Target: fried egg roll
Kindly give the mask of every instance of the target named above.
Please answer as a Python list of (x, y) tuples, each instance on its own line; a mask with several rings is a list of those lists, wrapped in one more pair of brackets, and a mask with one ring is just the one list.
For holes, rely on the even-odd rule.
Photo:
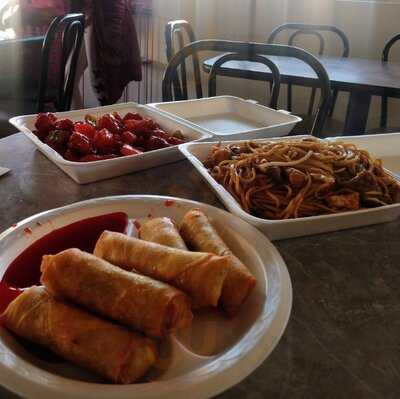
[(187, 250), (186, 245), (179, 233), (172, 220), (166, 217), (157, 218), (151, 219), (146, 222), (142, 224), (139, 230), (139, 237), (144, 240), (179, 249)]
[(180, 232), (187, 245), (193, 250), (212, 253), (221, 256), (228, 256), (229, 260), (228, 266), (229, 268), (228, 274), (224, 282), (220, 301), (225, 311), (230, 315), (234, 315), (245, 300), (255, 285), (256, 280), (247, 268), (231, 251), (224, 242), (212, 225), (205, 214), (201, 210), (193, 209), (185, 214), (180, 226)]
[(154, 337), (163, 337), (168, 333), (190, 324), (192, 319), (191, 302), (187, 295), (181, 291), (169, 285), (146, 276), (128, 272), (112, 265), (106, 261), (86, 252), (74, 248), (63, 251), (56, 255), (47, 255), (43, 257), (41, 268), (42, 274), (41, 281), (53, 295), (62, 297), (99, 314), (107, 317)]
[(134, 333), (123, 327), (97, 317), (74, 306), (54, 298), (44, 287), (35, 286), (26, 290), (10, 303), (3, 315), (3, 322), (6, 328), (19, 336), (49, 349), (60, 356), (76, 364), (92, 371), (115, 383), (129, 384), (135, 381), (146, 373), (156, 360), (155, 344), (149, 339)]
[(221, 257), (208, 253), (192, 252), (169, 247), (135, 238), (119, 233), (104, 231), (96, 244), (94, 254), (128, 271), (134, 269), (145, 275), (168, 283), (184, 291), (191, 296), (195, 308), (211, 306), (217, 306), (221, 294), (223, 283), (228, 271), (228, 257)]

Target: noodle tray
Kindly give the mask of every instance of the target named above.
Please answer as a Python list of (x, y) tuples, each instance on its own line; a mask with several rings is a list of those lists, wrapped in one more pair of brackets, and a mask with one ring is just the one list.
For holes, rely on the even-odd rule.
[(399, 148), (400, 134), (389, 135), (318, 139), (308, 136), (252, 140), (228, 141), (217, 143), (208, 142), (183, 144), (179, 148), (215, 192), (219, 198), (231, 212), (257, 227), (271, 239), (276, 240), (304, 236), (393, 221), (400, 215), (400, 184), (398, 155), (392, 152)]

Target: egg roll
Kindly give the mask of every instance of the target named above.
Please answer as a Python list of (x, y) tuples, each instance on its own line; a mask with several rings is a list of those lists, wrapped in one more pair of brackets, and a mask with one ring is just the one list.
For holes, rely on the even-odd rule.
[(187, 295), (181, 291), (169, 285), (146, 276), (128, 272), (112, 265), (106, 261), (76, 248), (72, 248), (61, 252), (55, 255), (44, 255), (41, 266), (42, 275), (41, 281), (52, 294), (73, 302), (99, 314), (105, 316), (153, 337), (162, 337), (175, 330), (189, 325), (192, 319), (191, 302)]
[(139, 230), (139, 237), (144, 240), (179, 249), (187, 250), (186, 245), (179, 233), (172, 220), (166, 217), (157, 218), (151, 219), (142, 224)]
[(42, 286), (34, 286), (27, 289), (9, 304), (2, 317), (5, 327), (21, 337), (46, 348), (77, 365), (84, 367), (115, 383), (127, 384), (132, 383), (145, 374), (150, 367), (156, 362), (156, 349), (153, 341), (136, 334), (121, 326), (99, 318), (79, 308), (55, 298)]
[(134, 269), (143, 274), (170, 284), (186, 292), (193, 300), (192, 304), (194, 308), (198, 308), (211, 306), (216, 307), (221, 294), (223, 283), (228, 271), (228, 257), (222, 257), (207, 253), (193, 252), (177, 249), (146, 241), (119, 233), (104, 231), (96, 244), (94, 254), (128, 271)]
[(232, 315), (236, 314), (242, 304), (246, 299), (256, 284), (256, 280), (245, 265), (235, 256), (224, 242), (212, 225), (205, 214), (201, 210), (193, 209), (186, 213), (181, 222), (180, 228), (180, 232), (187, 245), (193, 250), (212, 253), (221, 256), (227, 256), (229, 260), (228, 264), (229, 270), (223, 285), (221, 298), (220, 301), (223, 308), (227, 314)]

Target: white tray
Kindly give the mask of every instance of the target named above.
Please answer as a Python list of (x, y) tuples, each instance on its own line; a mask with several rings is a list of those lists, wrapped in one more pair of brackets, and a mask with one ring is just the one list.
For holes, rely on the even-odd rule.
[(373, 156), (382, 160), (385, 168), (400, 177), (400, 133), (392, 133), (388, 134), (369, 135), (357, 136), (338, 137), (337, 139), (343, 141), (353, 143), (369, 152)]
[[(400, 214), (400, 203), (380, 207), (340, 213), (283, 220), (268, 220), (257, 217), (245, 212), (227, 190), (212, 177), (204, 166), (202, 162), (206, 160), (211, 148), (216, 143), (210, 142), (181, 144), (179, 148), (216, 193), (220, 199), (231, 212), (244, 220), (257, 227), (272, 240), (276, 240), (322, 233), (387, 222), (397, 219)], [(396, 150), (400, 154), (400, 148), (399, 143), (400, 135), (387, 139), (387, 145), (381, 146), (380, 139), (385, 137), (379, 135), (361, 137), (357, 136), (344, 138), (338, 137), (337, 139), (351, 142), (360, 147), (371, 151), (371, 155), (382, 158), (385, 166), (385, 156), (396, 159), (399, 165), (400, 155), (393, 156)], [(240, 141), (221, 142), (223, 145)], [(295, 136), (298, 138), (311, 136)], [(395, 148), (393, 141), (397, 143)]]
[[(94, 376), (67, 363), (49, 363), (36, 357), (24, 348), (8, 331), (0, 327), (0, 384), (26, 398), (56, 399), (160, 399), (210, 398), (242, 380), (264, 361), (278, 343), (288, 321), (292, 300), (292, 289), (289, 275), (285, 264), (275, 247), (254, 227), (223, 210), (197, 202), (176, 198), (152, 196), (121, 196), (91, 200), (52, 210), (30, 217), (0, 234), (0, 278), (4, 273), (7, 265), (30, 244), (56, 228), (87, 218), (114, 212), (126, 212), (131, 219), (147, 218), (150, 213), (153, 217), (166, 216), (179, 222), (188, 209), (199, 208), (206, 213), (232, 250), (249, 268), (257, 279), (257, 285), (236, 317), (228, 319), (216, 314), (195, 315), (192, 327), (184, 330), (168, 344), (170, 357), (161, 355), (154, 382), (123, 385), (104, 384)], [(136, 231), (132, 222), (128, 233), (135, 235)], [(29, 227), (33, 233), (28, 235), (23, 232)]]
[[(176, 161), (182, 158), (177, 146), (155, 150), (136, 155), (125, 156), (117, 158), (84, 163), (68, 161), (50, 147), (42, 142), (33, 133), (36, 115), (27, 115), (14, 117), (10, 119), (10, 123), (25, 134), (38, 148), (39, 150), (75, 181), (80, 184), (83, 184), (118, 176), (132, 172), (149, 168)], [(88, 113), (98, 116), (108, 112), (117, 111), (123, 116), (128, 112), (137, 112), (144, 116), (152, 119), (161, 125), (161, 127), (167, 131), (181, 130), (185, 137), (191, 141), (196, 141), (211, 137), (207, 133), (199, 131), (192, 127), (166, 117), (154, 109), (149, 108), (130, 102), (100, 107), (64, 112), (54, 113), (58, 118), (69, 118), (74, 121), (83, 120), (85, 115)]]
[(203, 132), (211, 135), (217, 140), (252, 139), (282, 136), (288, 135), (295, 125), (303, 119), (296, 116), (292, 115), (286, 111), (272, 109), (259, 104), (252, 100), (246, 100), (232, 96), (218, 96), (207, 98), (170, 102), (149, 104), (148, 107), (159, 110), (174, 119), (178, 120)]

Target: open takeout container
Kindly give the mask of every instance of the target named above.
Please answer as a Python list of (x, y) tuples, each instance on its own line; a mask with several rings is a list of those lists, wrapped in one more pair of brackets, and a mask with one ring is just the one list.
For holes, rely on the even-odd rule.
[[(10, 119), (10, 123), (25, 134), (37, 147), (41, 152), (75, 181), (80, 184), (89, 183), (161, 165), (179, 160), (183, 158), (177, 146), (150, 151), (137, 155), (132, 155), (111, 159), (102, 160), (91, 162), (73, 162), (65, 159), (53, 149), (41, 141), (33, 132), (36, 118), (36, 114), (32, 115), (18, 116)], [(187, 140), (192, 141), (202, 140), (210, 137), (210, 135), (181, 122), (167, 117), (157, 110), (130, 102), (100, 107), (54, 113), (59, 118), (69, 118), (74, 121), (83, 120), (85, 115), (89, 113), (96, 116), (100, 116), (106, 113), (115, 111), (119, 112), (122, 116), (129, 112), (137, 112), (144, 116), (152, 119), (168, 132), (181, 131)]]
[(206, 98), (190, 100), (149, 104), (148, 107), (155, 109), (174, 119), (194, 128), (199, 131), (211, 135), (214, 140), (252, 139), (275, 137), (288, 135), (297, 123), (301, 121), (302, 119), (285, 111), (272, 109), (259, 104), (252, 100), (246, 100), (232, 96), (219, 96)]
[[(373, 208), (364, 209), (334, 214), (305, 217), (295, 219), (277, 220), (264, 219), (254, 216), (243, 210), (239, 204), (228, 191), (211, 176), (203, 164), (215, 143), (210, 141), (201, 143), (188, 143), (180, 145), (179, 148), (186, 157), (215, 192), (219, 198), (232, 213), (258, 228), (272, 240), (276, 240), (316, 234), (393, 221), (400, 216), (400, 203)], [(400, 165), (400, 133), (395, 136), (387, 136), (385, 146), (379, 141), (384, 137), (380, 135), (345, 137), (332, 138), (339, 140), (353, 143), (358, 147), (370, 151), (372, 156), (382, 159), (384, 167), (386, 158), (391, 160), (391, 165)], [(223, 145), (242, 142), (246, 140), (226, 141), (220, 143)], [(396, 175), (400, 170), (390, 171), (400, 182), (400, 177)], [(296, 136), (296, 138), (303, 138), (312, 136)], [(278, 141), (283, 139), (274, 138)], [(393, 147), (396, 141), (397, 146)], [(395, 157), (394, 152), (398, 153)], [(397, 159), (397, 164), (394, 159)]]

